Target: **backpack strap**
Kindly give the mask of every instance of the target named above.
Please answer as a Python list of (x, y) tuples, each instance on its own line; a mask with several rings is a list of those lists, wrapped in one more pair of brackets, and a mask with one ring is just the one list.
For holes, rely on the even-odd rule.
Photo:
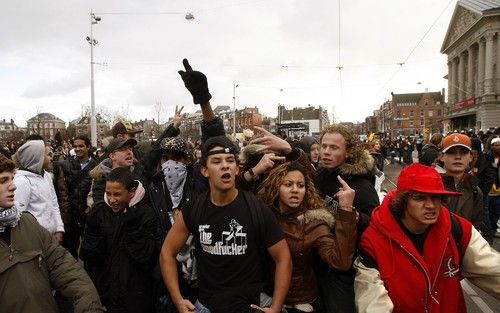
[(247, 204), (248, 208), (250, 212), (251, 222), (256, 233), (256, 238), (259, 246), (264, 247), (263, 242), (261, 237), (261, 233), (260, 229), (263, 224), (264, 219), (262, 210), (261, 205), (258, 200), (254, 195), (247, 191), (239, 190), (239, 192), (242, 192), (244, 199)]
[(203, 205), (205, 201), (207, 198), (209, 191), (207, 190), (197, 197), (193, 204), (191, 208), (191, 219), (189, 222), (195, 229), (192, 230), (192, 232), (196, 232), (197, 231), (197, 227), (200, 223), (201, 219), (201, 216), (203, 212)]
[(464, 253), (463, 248), (462, 242), (463, 232), (462, 227), (460, 223), (453, 213), (450, 212), (451, 225), (451, 229), (452, 235), (460, 257), (459, 265), (461, 268), (461, 265)]

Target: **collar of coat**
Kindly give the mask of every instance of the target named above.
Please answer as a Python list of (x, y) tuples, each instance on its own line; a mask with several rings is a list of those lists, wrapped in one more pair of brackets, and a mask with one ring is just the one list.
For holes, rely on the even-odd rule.
[(334, 174), (347, 175), (362, 175), (373, 174), (375, 167), (375, 163), (374, 159), (370, 154), (369, 150), (363, 150), (355, 155), (353, 155), (346, 159), (344, 163), (338, 167), (332, 170), (331, 172), (337, 172)]

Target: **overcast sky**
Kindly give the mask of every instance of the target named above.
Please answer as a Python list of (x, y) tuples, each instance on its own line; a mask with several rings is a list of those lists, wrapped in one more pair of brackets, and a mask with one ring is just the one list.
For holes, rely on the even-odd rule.
[[(340, 47), (339, 42), (339, 10), (337, 1), (319, 0), (205, 0), (131, 1), (18, 0), (0, 2), (1, 17), (0, 22), (0, 98), (1, 118), (13, 118), (18, 126), (25, 127), (27, 119), (40, 112), (50, 112), (67, 122), (80, 116), (84, 108), (90, 106), (90, 48), (84, 37), (90, 35), (90, 9), (103, 19), (93, 29), (98, 42), (94, 49), (94, 61), (105, 65), (95, 65), (95, 96), (97, 109), (108, 113), (126, 115), (132, 120), (157, 117), (154, 106), (157, 101), (162, 103), (161, 122), (173, 115), (175, 105), (185, 105), (185, 112), (193, 112), (197, 109), (177, 72), (182, 68), (182, 58), (187, 57), (194, 68), (207, 74), (213, 105), (232, 105), (233, 83), (237, 83), (236, 107), (257, 106), (267, 116), (277, 116), (277, 103), (283, 103), (287, 108), (310, 105), (324, 107), (340, 121), (362, 121), (394, 93), (437, 91), (448, 86), (443, 76), (447, 74), (446, 57), (439, 51), (457, 1), (443, 0), (357, 0), (341, 1), (340, 16)], [(183, 14), (158, 14), (170, 12), (193, 12), (194, 20), (188, 22)], [(434, 22), (435, 24), (414, 52), (410, 54)], [(397, 63), (409, 58), (401, 68)], [(339, 51), (342, 70), (339, 76)]]

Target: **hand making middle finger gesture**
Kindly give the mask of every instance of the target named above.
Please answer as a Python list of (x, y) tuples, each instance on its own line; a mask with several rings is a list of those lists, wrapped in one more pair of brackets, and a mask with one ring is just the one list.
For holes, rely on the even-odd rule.
[(339, 208), (345, 210), (349, 211), (353, 211), (353, 206), (355, 194), (355, 190), (353, 190), (340, 176), (336, 176), (341, 185), (338, 192), (335, 194), (338, 200), (339, 206)]

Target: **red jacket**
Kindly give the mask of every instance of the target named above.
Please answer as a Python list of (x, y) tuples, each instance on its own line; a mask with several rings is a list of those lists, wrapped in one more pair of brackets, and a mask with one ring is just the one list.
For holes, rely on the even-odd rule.
[[(442, 205), (437, 222), (431, 226), (425, 242), (423, 257), (417, 250), (410, 239), (406, 235), (398, 222), (389, 209), (388, 205), (394, 196), (393, 192), (386, 196), (381, 206), (374, 210), (370, 224), (362, 236), (360, 244), (362, 252), (374, 260), (378, 271), (394, 307), (394, 312), (466, 312), (466, 307), (460, 282), (461, 277), (458, 266), (460, 260), (458, 251), (451, 230), (451, 220), (449, 211)], [(455, 215), (462, 227), (463, 234), (462, 247), (467, 247), (471, 237), (472, 225), (467, 221)]]

